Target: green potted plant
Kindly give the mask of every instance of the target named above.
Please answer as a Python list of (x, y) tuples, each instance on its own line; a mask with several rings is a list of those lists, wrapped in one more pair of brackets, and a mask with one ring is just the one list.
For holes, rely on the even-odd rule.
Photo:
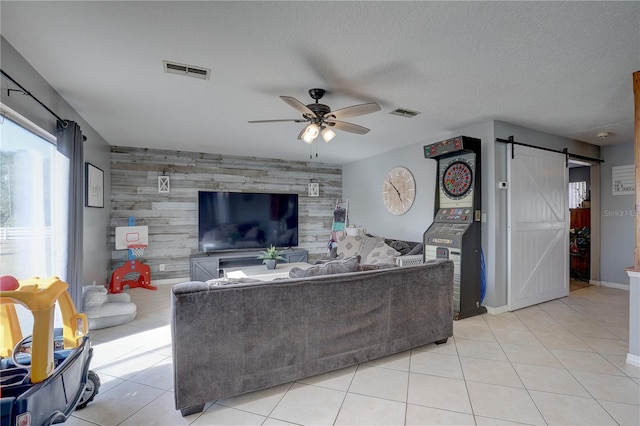
[(262, 259), (264, 264), (267, 266), (267, 269), (275, 269), (278, 260), (286, 260), (281, 256), (281, 252), (277, 250), (275, 246), (271, 245), (269, 248), (264, 251), (261, 251), (261, 254), (256, 259)]

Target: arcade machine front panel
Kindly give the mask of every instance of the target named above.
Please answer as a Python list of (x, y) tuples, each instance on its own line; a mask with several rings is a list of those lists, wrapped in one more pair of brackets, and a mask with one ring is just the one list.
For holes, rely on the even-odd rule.
[(486, 308), (481, 306), (481, 263), (480, 158), (480, 140), (462, 136), (429, 145), (424, 147), (425, 158), (435, 158), (438, 162), (438, 189), (436, 197), (436, 210), (433, 223), (424, 234), (424, 251), (425, 261), (435, 259), (451, 259), (454, 264), (454, 319), (461, 319), (486, 312)]

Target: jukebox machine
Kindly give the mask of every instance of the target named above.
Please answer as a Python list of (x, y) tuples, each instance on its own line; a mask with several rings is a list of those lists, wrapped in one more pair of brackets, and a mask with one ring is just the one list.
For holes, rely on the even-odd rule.
[(484, 313), (487, 309), (481, 306), (482, 265), (481, 236), (481, 139), (459, 136), (423, 147), (425, 158), (432, 158), (438, 161), (438, 187), (436, 191), (435, 214), (433, 223), (424, 234), (424, 253), (425, 261), (435, 259), (451, 259), (454, 264), (454, 294), (453, 299), (454, 319), (460, 319)]

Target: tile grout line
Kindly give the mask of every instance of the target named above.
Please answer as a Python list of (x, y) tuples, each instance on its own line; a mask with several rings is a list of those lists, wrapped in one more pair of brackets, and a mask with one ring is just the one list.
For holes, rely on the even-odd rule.
[[(556, 355), (542, 342), (540, 342), (543, 346), (553, 357), (567, 372), (581, 387), (591, 398), (591, 400), (595, 401), (613, 421), (617, 424), (620, 424), (615, 419), (601, 403), (583, 384), (573, 373), (570, 369), (566, 367)], [(597, 351), (581, 339), (580, 336), (576, 335), (569, 329), (566, 330), (572, 335), (592, 349), (602, 358), (610, 364), (613, 365), (610, 361), (605, 358)], [(545, 421), (548, 424), (547, 420), (531, 395), (528, 388), (524, 386), (531, 399)], [(561, 394), (552, 392), (538, 391), (553, 394), (581, 398), (575, 395)], [(517, 369), (515, 373), (519, 375)], [(529, 327), (525, 323), (525, 326)], [(587, 399), (589, 398), (581, 397)], [(529, 330), (533, 333), (533, 331)]]

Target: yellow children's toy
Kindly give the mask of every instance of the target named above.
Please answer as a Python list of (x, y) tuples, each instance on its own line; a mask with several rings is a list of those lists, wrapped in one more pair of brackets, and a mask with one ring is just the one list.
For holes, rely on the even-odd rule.
[[(48, 424), (65, 420), (76, 407), (91, 401), (99, 389), (99, 378), (87, 369), (93, 353), (88, 338), (88, 320), (85, 314), (77, 312), (67, 289), (69, 285), (56, 277), (46, 279), (34, 278), (18, 281), (13, 277), (5, 276), (0, 278), (0, 362), (2, 379), (0, 391), (2, 395), (2, 426), (18, 424)], [(32, 336), (23, 337), (15, 304), (21, 304), (33, 314), (33, 327)], [(54, 317), (56, 302), (59, 307), (63, 323), (62, 330), (54, 330)], [(61, 407), (51, 403), (51, 393), (61, 391), (66, 394)]]

